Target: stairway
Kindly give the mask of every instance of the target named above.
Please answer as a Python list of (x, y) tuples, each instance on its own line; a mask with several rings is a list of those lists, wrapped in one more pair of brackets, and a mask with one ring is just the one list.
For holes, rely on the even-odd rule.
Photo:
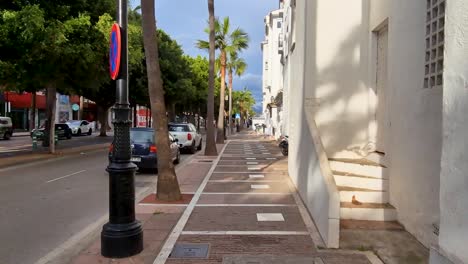
[(382, 157), (375, 153), (366, 159), (356, 156), (348, 157), (335, 157), (329, 159), (330, 166), (333, 173), (336, 184), (340, 193), (341, 208), (340, 209), (340, 218), (350, 220), (385, 221), (393, 221), (397, 220), (397, 213), (395, 208), (389, 204), (389, 181), (386, 175), (387, 168), (381, 164)]

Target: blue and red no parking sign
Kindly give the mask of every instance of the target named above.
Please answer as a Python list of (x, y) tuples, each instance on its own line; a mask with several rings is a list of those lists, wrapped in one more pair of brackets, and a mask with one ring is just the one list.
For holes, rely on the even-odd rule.
[(115, 23), (114, 23), (112, 27), (110, 38), (109, 64), (110, 76), (112, 80), (116, 80), (119, 74), (120, 67), (121, 53), (121, 35), (120, 28), (119, 24)]

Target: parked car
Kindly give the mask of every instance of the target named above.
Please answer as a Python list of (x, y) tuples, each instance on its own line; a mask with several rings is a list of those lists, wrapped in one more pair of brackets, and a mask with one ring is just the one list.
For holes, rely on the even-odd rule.
[[(132, 156), (131, 161), (138, 166), (139, 169), (157, 169), (157, 149), (154, 140), (155, 133), (153, 128), (131, 128), (130, 132), (130, 136), (132, 151)], [(177, 165), (180, 161), (180, 150), (178, 146), (177, 139), (174, 139), (170, 134), (169, 136), (171, 153), (173, 162)], [(111, 144), (109, 151), (109, 159), (111, 162), (112, 158), (113, 150), (114, 146)]]
[(92, 123), (89, 122), (85, 120), (71, 120), (67, 122), (66, 122), (71, 129), (72, 130), (72, 134), (78, 136), (82, 135), (84, 133), (88, 134), (86, 135), (91, 135), (92, 133)]
[(3, 137), (3, 139), (8, 140), (10, 139), (13, 134), (13, 130), (12, 121), (10, 117), (0, 117), (0, 137)]
[(180, 148), (188, 151), (193, 154), (198, 150), (202, 150), (202, 137), (199, 133), (194, 125), (190, 123), (169, 123), (168, 128), (169, 132), (174, 138), (178, 139), (178, 143)]
[[(58, 137), (60, 139), (64, 138), (69, 139), (71, 139), (72, 135), (72, 130), (67, 124), (63, 123), (59, 123), (55, 124), (55, 133)], [(33, 137), (34, 133), (37, 139), (38, 140), (43, 140), (43, 139), (45, 132), (45, 127), (44, 125), (40, 127), (40, 128), (32, 130), (30, 136)]]

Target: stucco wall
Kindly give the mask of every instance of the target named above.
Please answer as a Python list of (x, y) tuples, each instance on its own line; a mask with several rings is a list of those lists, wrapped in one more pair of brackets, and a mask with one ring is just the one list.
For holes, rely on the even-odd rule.
[[(307, 208), (312, 216), (325, 243), (329, 247), (338, 247), (339, 239), (339, 196), (334, 184), (329, 182), (333, 180), (330, 172), (325, 172), (327, 160), (325, 152), (318, 143), (320, 139), (314, 131), (313, 117), (307, 114), (305, 96), (308, 85), (306, 79), (313, 67), (310, 63), (305, 61), (306, 50), (305, 37), (310, 31), (305, 25), (313, 24), (314, 3), (304, 0), (297, 0), (296, 5), (296, 38), (294, 51), (289, 54), (291, 76), (288, 78), (290, 82), (289, 105), (289, 130), (290, 134), (289, 157), (289, 174)], [(307, 11), (307, 23), (305, 13)]]
[[(388, 0), (372, 0), (370, 4), (370, 19), (369, 32), (373, 31), (388, 19), (389, 34), (388, 39), (388, 77), (386, 93), (386, 102), (388, 113), (388, 119), (384, 132), (387, 171), (390, 182), (390, 202), (397, 208), (399, 221), (426, 246), (436, 243), (437, 238), (433, 233), (433, 224), (438, 223), (439, 209), (438, 197), (439, 191), (442, 115), (442, 88), (423, 88), (424, 73), (426, 1)], [(376, 71), (372, 59), (375, 42), (375, 37), (370, 34), (370, 74)], [(375, 82), (370, 78), (369, 83), (371, 91), (375, 90)]]
[(313, 13), (316, 17), (315, 24), (309, 28), (308, 42), (310, 43), (308, 59), (315, 68), (313, 72), (306, 74), (311, 78), (305, 96), (313, 101), (316, 107), (315, 120), (319, 129), (324, 146), (328, 155), (333, 156), (338, 152), (357, 146), (365, 145), (369, 140), (368, 126), (371, 119), (368, 102), (369, 96), (366, 84), (367, 76), (367, 54), (368, 44), (367, 21), (368, 9), (367, 1), (363, 0), (344, 1), (340, 0), (318, 0), (311, 3), (315, 5)]
[(441, 212), (439, 246), (448, 257), (455, 263), (468, 263), (468, 253), (467, 249), (468, 239), (468, 142), (467, 138), (468, 132), (468, 34), (468, 2), (464, 0), (448, 0), (446, 14), (446, 40), (443, 106), (443, 147), (441, 167), (440, 208)]

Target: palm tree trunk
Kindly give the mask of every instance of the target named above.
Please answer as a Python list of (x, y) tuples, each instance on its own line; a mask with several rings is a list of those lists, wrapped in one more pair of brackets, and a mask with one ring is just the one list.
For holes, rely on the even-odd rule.
[(181, 194), (172, 159), (171, 151), (169, 143), (169, 139), (168, 126), (164, 96), (164, 91), (162, 83), (160, 67), (155, 16), (155, 0), (141, 0), (142, 12), (142, 19), (143, 35), (146, 59), (147, 66), (148, 86), (152, 114), (155, 118), (153, 126), (155, 130), (155, 140), (157, 149), (158, 165), (157, 199), (165, 201), (172, 201), (181, 200)]
[(205, 152), (205, 155), (210, 156), (218, 156), (214, 134), (215, 133), (213, 125), (214, 113), (214, 97), (215, 75), (214, 69), (215, 61), (215, 25), (214, 4), (214, 0), (208, 0), (209, 22), (210, 33), (209, 36), (209, 74), (208, 87), (207, 110), (207, 116), (205, 125), (207, 132)]
[(229, 114), (228, 118), (229, 122), (228, 129), (229, 127), (229, 134), (233, 133), (232, 132), (232, 98), (233, 80), (233, 73), (231, 69), (229, 72), (229, 111), (228, 115)]
[(221, 75), (220, 102), (218, 116), (217, 132), (216, 143), (220, 144), (224, 144), (224, 136), (225, 105), (225, 87), (226, 65), (226, 55), (225, 51), (221, 51)]

